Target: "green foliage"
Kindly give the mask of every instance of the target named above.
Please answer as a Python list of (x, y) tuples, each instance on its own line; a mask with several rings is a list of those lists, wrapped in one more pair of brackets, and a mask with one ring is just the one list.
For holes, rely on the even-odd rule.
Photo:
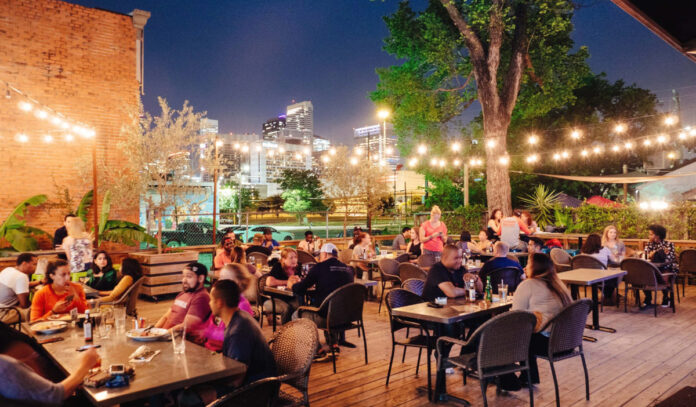
[(526, 204), (527, 208), (534, 213), (535, 220), (540, 228), (543, 230), (547, 225), (551, 224), (555, 205), (558, 203), (559, 193), (547, 189), (545, 185), (538, 185), (533, 194), (520, 198), (521, 201)]
[[(240, 191), (239, 184), (235, 181), (229, 180), (220, 188), (218, 198), (221, 211), (230, 211), (235, 212), (240, 210)], [(241, 188), (241, 211), (247, 211), (253, 209), (253, 201), (258, 198), (258, 191), (252, 188)]]
[(25, 210), (31, 206), (36, 207), (44, 203), (47, 199), (46, 195), (35, 195), (18, 204), (6, 219), (0, 226), (0, 238), (3, 238), (9, 242), (13, 249), (22, 252), (36, 250), (38, 249), (38, 244), (34, 236), (40, 235), (44, 235), (50, 238), (51, 235), (37, 228), (26, 226), (25, 220), (20, 219), (24, 217)]
[(474, 235), (486, 228), (486, 215), (487, 211), (485, 205), (475, 204), (477, 205), (461, 206), (450, 212), (443, 213), (442, 220), (447, 226), (450, 233), (459, 233), (463, 230), (468, 230)]
[(463, 195), (463, 191), (459, 188), (447, 177), (435, 178), (429, 177), (429, 182), (428, 197), (425, 201), (425, 205), (429, 208), (434, 205), (438, 205), (442, 211), (451, 211), (462, 206), (464, 202)]
[(93, 200), (93, 190), (90, 190), (83, 196), (79, 204), (75, 213), (83, 222), (87, 223), (87, 215), (88, 211), (92, 204)]
[(284, 200), (283, 209), (288, 212), (297, 213), (307, 212), (311, 206), (310, 195), (306, 190), (296, 189), (289, 190), (285, 190), (281, 196)]
[[(282, 172), (280, 183), (280, 187), (285, 191), (297, 190), (302, 191), (303, 197), (310, 205), (304, 210), (316, 211), (322, 211), (327, 209), (322, 201), (324, 197), (321, 186), (321, 182), (316, 172), (311, 170), (287, 169)], [(295, 192), (293, 196), (299, 196)]]

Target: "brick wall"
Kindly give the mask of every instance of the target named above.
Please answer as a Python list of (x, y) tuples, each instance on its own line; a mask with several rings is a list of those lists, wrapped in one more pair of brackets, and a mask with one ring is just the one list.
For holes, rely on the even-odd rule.
[[(135, 30), (131, 16), (76, 5), (56, 0), (0, 0), (0, 81), (6, 81), (35, 99), (67, 117), (84, 123), (96, 129), (97, 155), (109, 167), (118, 166), (120, 161), (116, 147), (120, 139), (119, 131), (128, 107), (137, 104), (139, 85), (136, 78)], [(37, 194), (46, 194), (52, 202), (58, 201), (57, 185), (68, 188), (77, 205), (82, 195), (91, 188), (91, 171), (81, 177), (79, 168), (91, 168), (91, 151), (93, 140), (76, 137), (72, 143), (65, 142), (65, 132), (58, 132), (55, 126), (18, 109), (19, 97), (15, 94), (8, 100), (3, 83), (0, 98), (0, 223), (18, 202)], [(28, 224), (52, 232), (61, 225), (65, 209), (55, 204), (50, 204), (29, 212)], [(112, 217), (138, 222), (137, 208), (118, 208), (118, 197), (112, 197)], [(30, 139), (26, 144), (16, 141), (16, 134), (20, 132), (26, 133)], [(52, 144), (41, 141), (46, 133), (54, 136)]]

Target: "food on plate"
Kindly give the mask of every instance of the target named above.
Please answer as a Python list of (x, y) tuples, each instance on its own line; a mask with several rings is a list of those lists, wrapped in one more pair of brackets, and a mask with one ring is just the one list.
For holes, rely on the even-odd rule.
[(49, 321), (45, 322), (40, 322), (33, 325), (32, 324), (32, 329), (35, 331), (43, 331), (59, 329), (63, 328), (65, 325), (65, 323), (60, 321)]

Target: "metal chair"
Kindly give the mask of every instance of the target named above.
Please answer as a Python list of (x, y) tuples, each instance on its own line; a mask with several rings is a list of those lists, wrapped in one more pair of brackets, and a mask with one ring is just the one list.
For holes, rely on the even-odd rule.
[(557, 272), (559, 273), (571, 270), (572, 269), (571, 262), (571, 256), (564, 250), (557, 248), (552, 248), (549, 254), (552, 261), (556, 267)]
[(491, 277), (492, 293), (494, 294), (498, 294), (498, 283), (503, 282), (508, 285), (508, 293), (514, 293), (514, 292), (521, 281), (521, 272), (519, 268), (515, 267), (503, 267), (501, 268), (495, 269), (487, 275)]
[(145, 277), (141, 277), (126, 290), (117, 300), (110, 302), (105, 302), (101, 305), (124, 306), (125, 304), (126, 310), (126, 314), (130, 316), (136, 315), (136, 308), (137, 300), (139, 295), (140, 289), (145, 280)]
[(253, 407), (270, 407), (275, 406), (280, 386), (280, 381), (275, 377), (271, 377), (256, 381), (248, 385), (242, 387), (210, 403), (207, 407), (234, 407), (238, 406)]
[[(571, 269), (583, 268), (598, 269), (604, 270), (607, 268), (603, 263), (594, 257), (590, 255), (584, 254), (579, 254), (571, 258)], [(602, 280), (601, 287), (602, 298), (600, 301), (600, 309), (602, 313), (603, 311), (605, 282)], [(585, 286), (585, 297), (587, 297), (587, 286)], [(617, 307), (619, 302), (617, 301)]]
[(247, 255), (247, 262), (255, 265), (260, 263), (263, 265), (267, 265), (268, 263), (268, 257), (266, 254), (258, 252), (253, 252), (248, 254)]
[[(682, 250), (679, 256), (679, 273), (677, 276), (677, 282), (681, 279), (682, 285), (682, 296), (686, 297), (685, 292), (685, 286), (689, 284), (689, 279), (692, 275), (696, 274), (696, 249), (686, 249)], [(678, 286), (677, 284), (677, 293), (679, 301), (680, 301)]]
[(409, 279), (414, 279), (427, 280), (427, 273), (417, 265), (410, 263), (400, 263), (398, 269), (398, 273), (401, 280), (405, 281)]
[(586, 400), (590, 401), (589, 377), (582, 344), (583, 342), (583, 334), (592, 303), (591, 299), (580, 299), (568, 305), (544, 326), (540, 331), (546, 331), (548, 326), (551, 326), (551, 332), (549, 338), (547, 355), (536, 355), (541, 358), (549, 361), (554, 382), (557, 407), (560, 407), (559, 388), (554, 362), (578, 356), (581, 358), (585, 377), (586, 396)]
[(408, 253), (403, 253), (399, 255), (394, 259), (399, 263), (408, 262), (410, 259), (410, 254)]
[(393, 259), (383, 258), (378, 261), (378, 265), (380, 270), (381, 276), (381, 288), (380, 303), (378, 309), (378, 314), (381, 313), (381, 307), (384, 299), (384, 295), (387, 282), (391, 282), (392, 287), (401, 283), (401, 281), (398, 273), (399, 263)]
[[(464, 385), (466, 378), (469, 369), (477, 371), (482, 393), (484, 405), (487, 407), (486, 389), (487, 385), (486, 379), (520, 371), (526, 371), (529, 387), (530, 406), (533, 407), (533, 392), (532, 383), (529, 371), (528, 355), (531, 338), (536, 322), (536, 318), (534, 314), (524, 311), (511, 311), (499, 315), (486, 322), (477, 329), (466, 342), (453, 338), (444, 336), (437, 339), (438, 365), (438, 371), (443, 370), (452, 365), (462, 368)], [(445, 344), (458, 345), (462, 346), (464, 353), (459, 356), (446, 358), (442, 356)], [(478, 351), (466, 353), (467, 348), (471, 349), (475, 345)], [(448, 394), (448, 398), (464, 401)]]
[(412, 278), (407, 280), (402, 283), (402, 288), (419, 296), (421, 296), (425, 285), (425, 280)]
[(316, 264), (317, 262), (313, 255), (303, 250), (297, 250), (298, 259), (298, 263), (303, 264), (301, 265), (312, 264)]
[[(405, 358), (406, 347), (411, 347), (418, 348), (419, 352), (416, 368), (416, 376), (418, 374), (421, 358), (422, 350), (426, 348), (427, 356), (428, 382), (428, 388), (431, 389), (431, 369), (430, 354), (432, 349), (434, 349), (434, 338), (430, 336), (428, 329), (424, 325), (414, 322), (401, 319), (392, 315), (392, 309), (424, 302), (424, 300), (419, 296), (403, 289), (394, 289), (387, 294), (387, 301), (386, 305), (388, 310), (390, 322), (390, 329), (392, 341), (392, 345), (390, 361), (386, 381), (388, 386), (394, 357), (395, 349), (397, 345), (404, 347), (404, 353), (402, 357), (402, 364)], [(402, 339), (397, 339), (395, 333), (405, 328), (407, 329), (406, 338)], [(411, 328), (420, 329), (420, 334), (415, 336), (409, 337), (407, 332)]]
[[(627, 273), (624, 277), (625, 294), (627, 299), (629, 289), (650, 291), (654, 292), (654, 298), (655, 302), (654, 311), (654, 316), (657, 317), (657, 292), (666, 289), (671, 290), (672, 296), (671, 306), (674, 314), (676, 311), (674, 299), (674, 273), (662, 273), (651, 263), (641, 259), (629, 258), (621, 261), (621, 269), (625, 270)], [(625, 300), (625, 312), (627, 312), (627, 306), (628, 300)], [(636, 301), (639, 302), (639, 294), (636, 294)]]
[(430, 254), (424, 253), (418, 257), (417, 261), (418, 265), (422, 268), (428, 268), (433, 266), (437, 262), (436, 257)]
[(319, 307), (314, 307), (302, 306), (298, 308), (298, 316), (301, 318), (308, 318), (314, 321), (319, 329), (326, 332), (332, 354), (333, 368), (334, 373), (336, 373), (335, 354), (333, 344), (335, 337), (331, 334), (343, 332), (347, 330), (357, 329), (359, 334), (361, 330), (364, 344), (365, 365), (368, 363), (367, 344), (364, 327), (363, 316), (363, 307), (367, 292), (366, 287), (360, 284), (354, 283), (349, 283), (337, 289), (333, 292), (323, 301)]
[(298, 319), (283, 326), (269, 342), (274, 358), (278, 372), (278, 380), (298, 390), (302, 395), (302, 400), (280, 390), (278, 404), (285, 406), (309, 406), (308, 387), (309, 375), (312, 361), (319, 343), (316, 324), (308, 319)]

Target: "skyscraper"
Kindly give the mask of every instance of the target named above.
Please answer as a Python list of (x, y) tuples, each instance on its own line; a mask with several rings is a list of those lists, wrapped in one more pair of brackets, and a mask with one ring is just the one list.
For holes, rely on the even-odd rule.
[(281, 115), (276, 118), (272, 118), (266, 121), (262, 126), (263, 140), (272, 141), (278, 140), (281, 133), (286, 127), (286, 119), (285, 115)]
[(385, 130), (382, 124), (371, 125), (354, 129), (354, 140), (357, 146), (370, 155), (370, 159), (376, 161), (380, 161), (384, 160), (386, 164), (393, 168), (399, 163), (400, 157), (397, 147), (397, 139), (391, 123), (387, 123)]
[(304, 144), (312, 145), (313, 143), (314, 128), (313, 115), (313, 106), (311, 101), (304, 101), (287, 106), (286, 122), (287, 138), (297, 138)]

